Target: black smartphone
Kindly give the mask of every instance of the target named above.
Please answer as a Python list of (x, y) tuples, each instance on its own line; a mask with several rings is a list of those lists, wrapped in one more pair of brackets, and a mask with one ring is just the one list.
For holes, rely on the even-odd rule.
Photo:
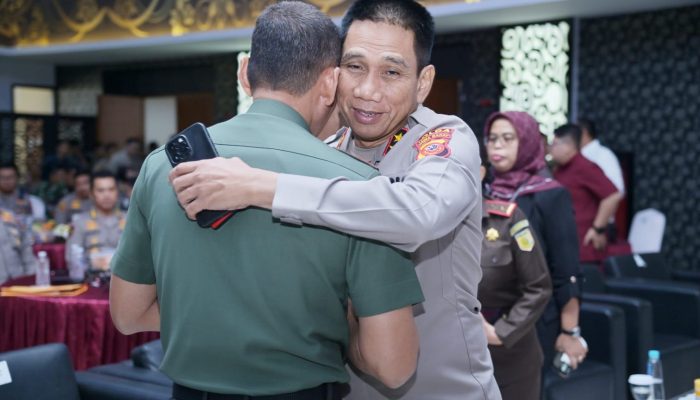
[[(205, 126), (200, 123), (195, 123), (170, 139), (165, 147), (166, 154), (170, 162), (173, 167), (183, 162), (203, 160), (217, 157), (218, 153)], [(197, 222), (200, 227), (216, 229), (220, 227), (233, 215), (232, 211), (203, 210), (196, 215)]]

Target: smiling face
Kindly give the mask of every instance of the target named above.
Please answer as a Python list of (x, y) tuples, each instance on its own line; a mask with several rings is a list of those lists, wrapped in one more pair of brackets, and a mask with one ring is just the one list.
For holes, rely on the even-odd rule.
[(414, 33), (401, 27), (382, 22), (356, 21), (350, 26), (344, 43), (338, 92), (338, 106), (343, 118), (350, 126), (359, 145), (366, 147), (372, 147), (380, 143), (387, 137), (405, 126), (408, 117), (428, 95), (434, 75), (434, 68), (429, 64), (418, 73), (418, 63), (414, 48)]

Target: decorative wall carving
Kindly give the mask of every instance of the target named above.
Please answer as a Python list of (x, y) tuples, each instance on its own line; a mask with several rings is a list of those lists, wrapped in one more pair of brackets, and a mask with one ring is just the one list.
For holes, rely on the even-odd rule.
[[(73, 1), (51, 0), (1, 0), (0, 5), (0, 45), (13, 46), (41, 46), (62, 43), (115, 39), (139, 38), (165, 35), (178, 36), (193, 32), (238, 28), (252, 26), (263, 9), (279, 0), (79, 0)], [(352, 0), (306, 0), (331, 16), (340, 16), (347, 8)], [(456, 2), (456, 0), (431, 0), (422, 2), (429, 4)]]
[(569, 69), (569, 24), (563, 21), (556, 24), (549, 23), (521, 26), (505, 29), (502, 36), (501, 65), (501, 81), (503, 88), (500, 100), (500, 110), (527, 111), (539, 121), (543, 134), (551, 135), (555, 128), (567, 122), (569, 98), (567, 85)]

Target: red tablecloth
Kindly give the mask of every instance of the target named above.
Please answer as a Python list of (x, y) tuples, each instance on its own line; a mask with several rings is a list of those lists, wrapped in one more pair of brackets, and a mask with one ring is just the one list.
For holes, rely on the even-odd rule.
[(51, 268), (52, 270), (63, 269), (67, 268), (66, 264), (65, 253), (65, 243), (40, 243), (33, 245), (33, 249), (35, 256), (40, 251), (46, 251), (49, 259)]
[[(81, 370), (104, 364), (118, 362), (129, 358), (131, 349), (139, 345), (158, 338), (159, 334), (153, 331), (126, 336), (118, 332), (112, 323), (109, 311), (108, 294), (108, 287), (96, 288), (90, 287), (86, 293), (75, 297), (0, 297), (0, 352), (54, 342), (61, 342), (67, 345), (71, 354), (75, 369)], [(35, 280), (33, 276), (6, 282), (3, 286), (30, 284)]]

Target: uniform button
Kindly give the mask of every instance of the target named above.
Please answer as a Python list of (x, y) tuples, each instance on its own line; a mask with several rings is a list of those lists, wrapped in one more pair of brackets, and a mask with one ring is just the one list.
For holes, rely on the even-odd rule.
[(496, 263), (498, 261), (497, 257), (493, 257), (492, 260), (493, 263)]
[(571, 276), (570, 279), (571, 283), (576, 283), (577, 281), (577, 280), (575, 276)]

